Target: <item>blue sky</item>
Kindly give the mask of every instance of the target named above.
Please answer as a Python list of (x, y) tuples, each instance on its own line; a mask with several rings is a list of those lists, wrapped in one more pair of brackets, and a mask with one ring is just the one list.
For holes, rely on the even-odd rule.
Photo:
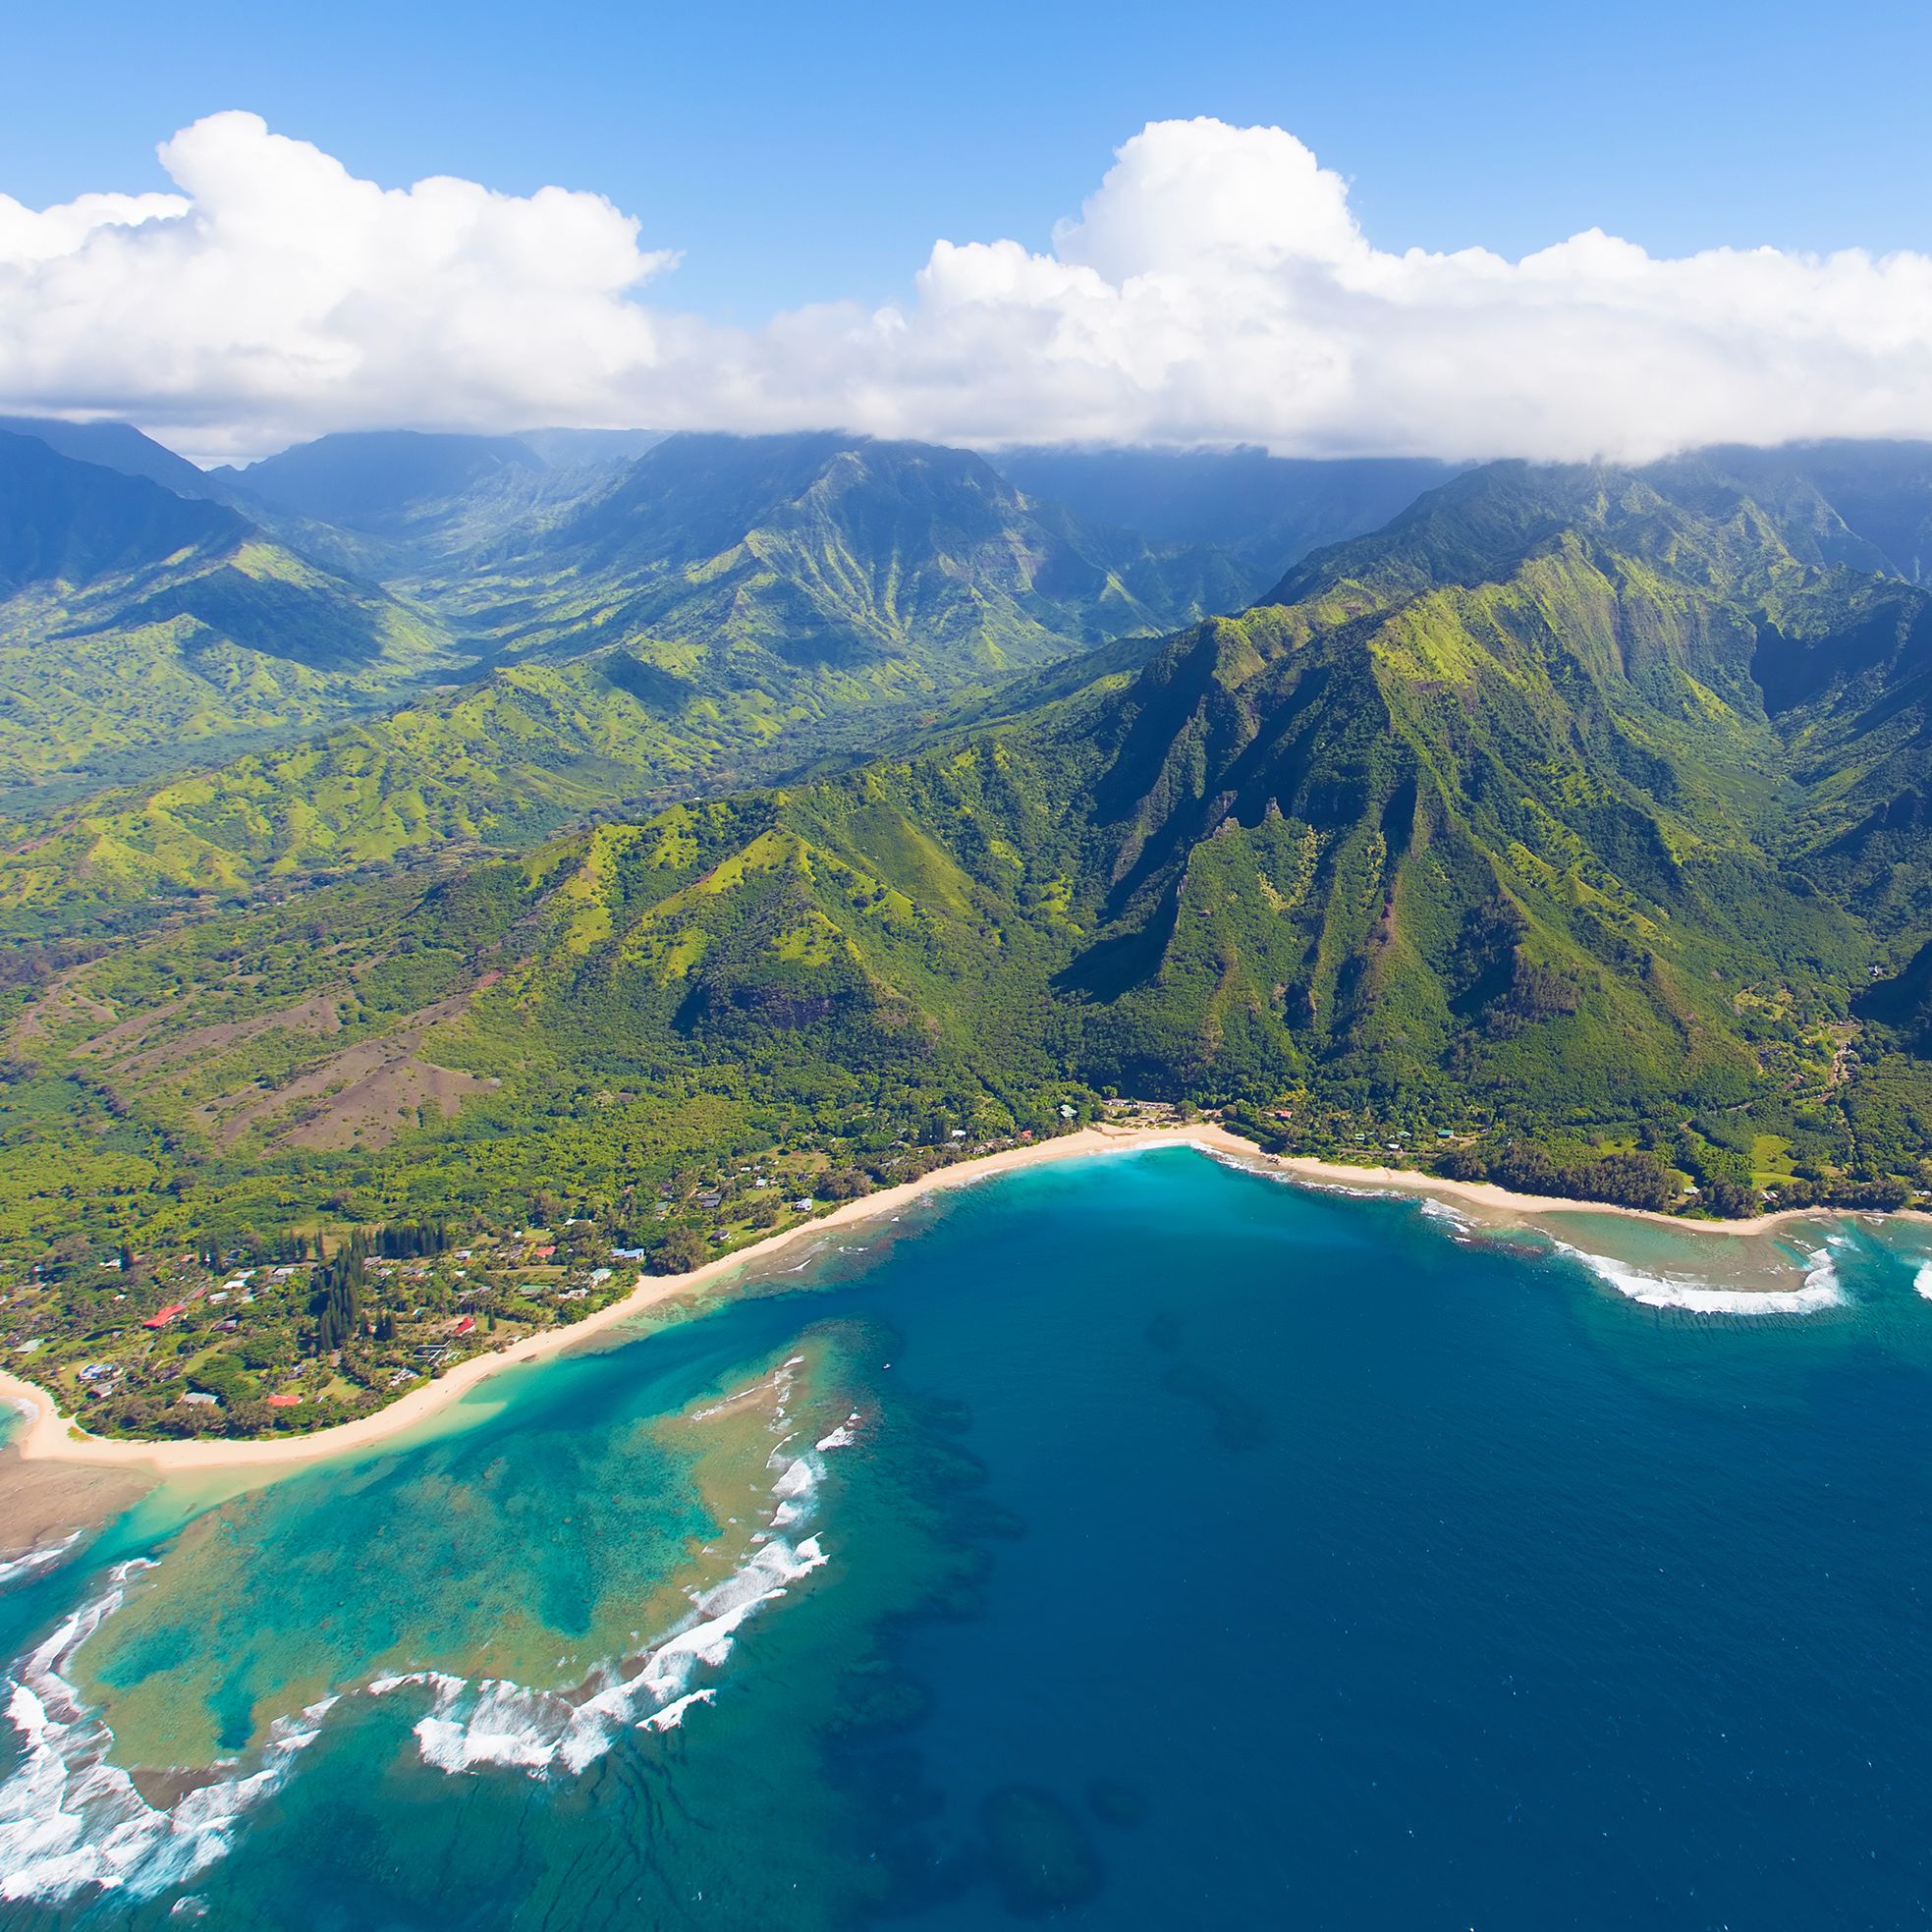
[(3, 43), (13, 83), (0, 126), (0, 189), (33, 207), (88, 190), (163, 187), (153, 144), (206, 112), (247, 107), (386, 185), (451, 172), (514, 193), (551, 183), (602, 192), (643, 220), (643, 245), (683, 248), (686, 260), (656, 299), (745, 324), (804, 301), (898, 297), (936, 240), (1016, 239), (1036, 249), (1097, 184), (1113, 148), (1152, 118), (1201, 115), (1287, 127), (1351, 181), (1352, 209), (1379, 248), (1487, 246), (1514, 256), (1595, 224), (1670, 255), (1724, 242), (1797, 249), (1932, 248), (1924, 74), (1932, 57), (1932, 9), (1892, 5), (1332, 6), (1194, 4), (902, 6), (473, 6), (197, 4), (167, 8), (112, 4), (12, 9)]
[(297, 11), (212, 0), (174, 9), (108, 3), (14, 13), (0, 36), (10, 86), (0, 125), (0, 409), (128, 417), (201, 459), (248, 456), (332, 429), (637, 425), (753, 430), (827, 426), (949, 442), (1261, 443), (1282, 453), (1643, 458), (1711, 441), (1932, 434), (1932, 150), (1920, 78), (1932, 65), (1932, 7), (1889, 4), (1354, 5), (983, 0), (972, 8), (474, 4), (462, 9), (354, 0)]

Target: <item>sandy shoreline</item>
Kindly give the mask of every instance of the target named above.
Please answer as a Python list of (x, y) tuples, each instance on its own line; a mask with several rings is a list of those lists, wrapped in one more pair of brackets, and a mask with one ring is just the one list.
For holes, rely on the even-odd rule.
[(1213, 1123), (1167, 1128), (1089, 1127), (1046, 1140), (956, 1164), (842, 1204), (828, 1213), (677, 1276), (640, 1276), (631, 1295), (567, 1327), (528, 1336), (499, 1351), (471, 1357), (374, 1413), (300, 1437), (260, 1440), (138, 1441), (93, 1437), (60, 1414), (51, 1394), (31, 1382), (0, 1370), (0, 1396), (29, 1417), (8, 1451), (21, 1461), (143, 1469), (156, 1476), (183, 1472), (287, 1468), (374, 1445), (435, 1415), (507, 1366), (538, 1359), (830, 1230), (875, 1219), (930, 1194), (967, 1186), (998, 1175), (1075, 1158), (1182, 1145), (1316, 1185), (1453, 1198), (1475, 1208), (1517, 1215), (1590, 1212), (1626, 1216), (1694, 1233), (1748, 1235), (1834, 1209), (1790, 1209), (1738, 1221), (1700, 1222), (1636, 1208), (1516, 1193), (1490, 1184), (1453, 1181), (1405, 1170), (1267, 1154), (1259, 1145)]
[[(1696, 1220), (1666, 1212), (1565, 1196), (1541, 1196), (1516, 1192), (1491, 1184), (1455, 1181), (1409, 1170), (1332, 1163), (1304, 1157), (1268, 1155), (1244, 1139), (1238, 1143), (1243, 1152), (1257, 1157), (1270, 1171), (1295, 1175), (1324, 1186), (1342, 1185), (1459, 1199), (1470, 1205), (1518, 1215), (1589, 1213), (1633, 1219), (1695, 1235), (1750, 1236), (1793, 1222), (1826, 1216), (1882, 1212), (1889, 1218), (1926, 1220), (1932, 1217), (1907, 1209), (1878, 1210), (1814, 1206), (1780, 1209), (1739, 1219)], [(1238, 1136), (1222, 1135), (1231, 1142)]]
[(325, 1459), (377, 1443), (432, 1416), (507, 1366), (538, 1359), (827, 1231), (879, 1217), (931, 1193), (970, 1184), (998, 1174), (1054, 1161), (1150, 1146), (1196, 1143), (1266, 1160), (1259, 1147), (1216, 1127), (1184, 1129), (1083, 1129), (1052, 1139), (955, 1164), (842, 1204), (831, 1212), (675, 1276), (640, 1276), (631, 1295), (564, 1328), (536, 1333), (499, 1351), (470, 1357), (376, 1412), (304, 1436), (260, 1440), (143, 1441), (91, 1437), (60, 1413), (48, 1390), (0, 1369), (0, 1398), (28, 1412), (28, 1420), (8, 1448), (24, 1462), (138, 1465), (155, 1473), (288, 1466)]

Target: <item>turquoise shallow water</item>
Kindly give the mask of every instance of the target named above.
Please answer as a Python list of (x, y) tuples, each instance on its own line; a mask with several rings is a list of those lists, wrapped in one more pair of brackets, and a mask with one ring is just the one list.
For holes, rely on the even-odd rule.
[[(1492, 1235), (1400, 1201), (1313, 1193), (1176, 1151), (1036, 1171), (948, 1197), (689, 1324), (503, 1380), (473, 1425), (218, 1505), (164, 1489), (67, 1567), (0, 1595), (0, 1644), (16, 1662), (0, 1806), (6, 1923), (304, 1927), (991, 1924), (1046, 1914), (1090, 1926), (1900, 1926), (1927, 1915), (1928, 1518), (1932, 1518), (1932, 1301), (1918, 1292), (1922, 1233), (1841, 1221), (1794, 1229), (1774, 1253), (1586, 1216)], [(1734, 1309), (1744, 1278), (1776, 1279), (1781, 1298)]]

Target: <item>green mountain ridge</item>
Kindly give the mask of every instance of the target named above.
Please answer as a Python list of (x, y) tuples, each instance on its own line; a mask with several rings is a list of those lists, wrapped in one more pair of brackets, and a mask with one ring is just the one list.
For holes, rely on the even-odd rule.
[[(1559, 1066), (1574, 1105), (1603, 1116), (1663, 1088), (1737, 1098), (1755, 1068), (1706, 985), (1760, 976), (1767, 954), (1847, 966), (1862, 948), (1782, 876), (1758, 839), (1790, 793), (1764, 775), (1772, 731), (1750, 694), (1751, 623), (1697, 580), (1764, 553), (1765, 530), (1701, 527), (1632, 485), (1629, 503), (1597, 502), (1596, 528), (1533, 542), (1508, 579), (1364, 607), (1361, 571), (1338, 560), (1302, 601), (1209, 623), (1169, 642), (1147, 665), (920, 757), (772, 798), (750, 842), (705, 866), (714, 888), (608, 912), (616, 934), (667, 927), (682, 983), (651, 996), (716, 1029), (740, 1008), (768, 1017), (792, 996), (765, 992), (737, 945), (725, 990), (705, 977), (714, 942), (686, 935), (689, 920), (774, 934), (756, 961), (779, 990), (826, 972), (839, 991), (798, 998), (1005, 1040), (1007, 1009), (1049, 1009), (1082, 1077), (1138, 1091), (1231, 1096), (1310, 1075), (1412, 1091), (1452, 1083), (1465, 1097), (1522, 1089), (1534, 1064)], [(854, 917), (852, 891), (906, 900), (910, 922)], [(611, 963), (658, 953), (615, 937)], [(1477, 508), (1514, 515), (1492, 480)], [(811, 882), (823, 870), (841, 881), (831, 900)]]
[(188, 761), (199, 745), (212, 756), (249, 734), (289, 735), (376, 705), (455, 662), (447, 640), (431, 620), (373, 586), (333, 576), (273, 542), (226, 504), (182, 497), (142, 477), (62, 456), (36, 437), (0, 434), (0, 783), (87, 778), (97, 785), (148, 765)]
[(421, 594), (474, 619), (470, 634), (503, 655), (547, 655), (632, 635), (762, 645), (795, 664), (861, 662), (881, 654), (930, 664), (937, 683), (1006, 673), (1131, 631), (1161, 631), (1187, 614), (1245, 601), (1253, 586), (1222, 553), (1205, 547), (1162, 549), (1123, 531), (1088, 526), (1056, 505), (1032, 503), (972, 453), (920, 444), (876, 442), (830, 433), (765, 437), (674, 435), (637, 460), (608, 490), (521, 541), (508, 540), (455, 579), (422, 580)]
[[(21, 820), (0, 864), (0, 908), (83, 920), (172, 892), (235, 894), (261, 877), (337, 871), (435, 850), (520, 847), (577, 817), (775, 775), (821, 756), (850, 754), (1026, 667), (1047, 667), (1121, 630), (1158, 631), (1243, 593), (1242, 580), (1215, 551), (1161, 552), (1022, 498), (973, 456), (827, 436), (759, 439), (672, 438), (627, 469), (601, 496), (443, 578), (405, 580), (413, 608), (438, 612), (464, 649), (499, 667), (479, 682), (407, 700), (397, 711), (135, 794), (97, 797), (38, 823)], [(197, 576), (193, 592), (204, 614), (216, 585)]]
[[(140, 933), (17, 948), (14, 1086), (0, 1146), (63, 1150), (0, 1193), (0, 1227), (21, 1253), (54, 1238), (78, 1205), (103, 1230), (235, 1231), (324, 1212), (369, 1221), (449, 1209), (501, 1220), (543, 1189), (636, 1234), (636, 1186), (726, 1150), (809, 1143), (843, 1171), (925, 1145), (1033, 1130), (1121, 1092), (1227, 1108), (1253, 1132), (1314, 1151), (1454, 1134), (1460, 1156), (1519, 1183), (1666, 1194), (1674, 1167), (1731, 1206), (1771, 1186), (1888, 1200), (1932, 1187), (1931, 868), (1922, 830), (1928, 593), (1840, 562), (1828, 518), (1792, 519), (1703, 472), (1499, 465), (1458, 476), (1378, 531), (1303, 559), (1260, 606), (1035, 662), (1005, 686), (932, 690), (930, 664), (907, 652), (900, 709), (876, 697), (877, 645), (807, 654), (825, 723), (907, 731), (902, 747), (754, 790), (737, 784), (758, 761), (825, 743), (775, 708), (751, 720), (742, 665), (699, 699), (705, 650), (778, 653), (770, 642), (628, 642), (553, 659), (535, 648), (459, 692), (24, 836), (1, 870), (22, 919), (90, 891), (106, 911), (197, 882), (221, 900)], [(1036, 593), (996, 519), (978, 599), (950, 606), (966, 632)], [(701, 592), (684, 574), (722, 555), (696, 520), (657, 567), (674, 600)], [(855, 613), (910, 609), (891, 575), (844, 588)], [(575, 557), (600, 528), (625, 556), (625, 503), (561, 546)], [(826, 682), (858, 655), (870, 668), (850, 700)], [(888, 498), (898, 517), (921, 502), (904, 476)]]
[(1647, 472), (1660, 488), (1694, 507), (1707, 508), (1724, 496), (1751, 498), (1773, 521), (1800, 559), (1923, 582), (1932, 577), (1932, 442), (1829, 440), (1757, 449), (1739, 446), (1715, 446), (1656, 465)]
[(260, 524), (298, 550), (345, 573), (384, 582), (408, 595), (410, 580), (555, 521), (607, 488), (654, 438), (642, 432), (552, 431), (501, 436), (397, 431), (336, 433), (240, 469), (212, 472), (220, 487)]
[[(1858, 712), (1767, 713), (1752, 676), (1770, 610), (1830, 653), (1866, 616), (1789, 553), (1753, 507), (1716, 524), (1615, 473), (1504, 471), (1453, 486), (1416, 528), (1425, 553), (1452, 522), (1517, 550), (1515, 568), (1408, 595), (1409, 573), (1376, 543), (1301, 575), (1301, 601), (1209, 622), (1166, 643), (1147, 663), (906, 760), (734, 804), (596, 834), (570, 888), (556, 949), (490, 996), (523, 1002), (535, 1031), (621, 1059), (625, 1041), (711, 1043), (733, 1057), (772, 1054), (771, 1030), (834, 1029), (823, 1058), (911, 1052), (921, 1038), (1011, 1065), (1014, 1041), (1043, 1041), (1030, 1072), (1180, 1097), (1261, 1100), (1298, 1086), (1468, 1117), (1607, 1121), (1664, 1108), (1730, 1107), (1803, 1076), (1809, 1025), (1846, 1012), (1875, 941), (1807, 876), (1832, 840), (1789, 748), (1825, 724), (1857, 739)], [(1776, 1008), (1801, 1015), (1783, 1030), (1760, 1018)], [(1549, 534), (1551, 492), (1568, 506)]]
[[(1171, 542), (1092, 522), (1015, 488), (990, 465), (965, 452), (833, 435), (744, 438), (556, 430), (493, 437), (386, 432), (332, 435), (245, 469), (202, 472), (127, 424), (10, 417), (17, 434), (0, 446), (0, 580), (15, 591), (0, 607), (0, 807), (38, 851), (105, 852), (140, 834), (114, 789), (285, 752), (336, 723), (386, 709), (418, 712), (451, 703), (450, 749), (474, 767), (457, 739), (479, 707), (454, 691), (495, 668), (622, 650), (612, 668), (646, 707), (612, 804), (660, 797), (665, 773), (739, 782), (909, 736), (1008, 679), (1125, 634), (1155, 635), (1209, 610), (1241, 608), (1273, 571), (1272, 545), (1302, 547), (1313, 530), (1355, 527), (1430, 466), (1343, 466), (1322, 496), (1311, 466), (1282, 466), (1253, 453), (1160, 460), (1089, 451), (1076, 464), (1088, 491), (1152, 524), (1217, 517), (1257, 471), (1268, 482), (1262, 525), (1231, 545)], [(193, 844), (165, 838), (150, 862), (97, 868), (144, 893), (255, 875), (264, 840), (251, 834), (248, 850), (187, 861)], [(358, 831), (355, 804), (316, 842), (315, 861), (388, 849)], [(88, 794), (99, 840), (45, 842)], [(536, 791), (574, 753), (546, 745), (536, 757)], [(1192, 508), (1160, 509), (1184, 471)], [(0, 897), (37, 896), (46, 865)], [(483, 802), (483, 819), (550, 824)], [(559, 711), (575, 702), (567, 676), (545, 701)], [(269, 836), (271, 865), (305, 849)], [(79, 903), (110, 904), (117, 888), (81, 890)]]

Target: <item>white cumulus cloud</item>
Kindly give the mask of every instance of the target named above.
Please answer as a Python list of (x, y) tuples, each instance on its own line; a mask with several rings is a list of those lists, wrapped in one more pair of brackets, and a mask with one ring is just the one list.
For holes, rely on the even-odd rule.
[(94, 193), (37, 212), (0, 194), (0, 402), (9, 408), (128, 416), (199, 453), (250, 452), (342, 426), (510, 427), (549, 423), (748, 429), (826, 425), (968, 443), (1068, 440), (1264, 443), (1279, 452), (1641, 457), (1716, 439), (1772, 442), (1818, 435), (1932, 436), (1932, 256), (1727, 248), (1668, 259), (1592, 229), (1517, 260), (1486, 250), (1386, 252), (1360, 232), (1344, 182), (1288, 132), (1202, 120), (1153, 123), (1123, 145), (1095, 193), (1040, 253), (1010, 240), (936, 243), (902, 303), (874, 310), (836, 304), (783, 312), (759, 330), (725, 330), (660, 303), (675, 251), (640, 246), (640, 222), (596, 194), (551, 188), (521, 198), (449, 177), (386, 191), (243, 112), (198, 121), (159, 150), (177, 194)]

